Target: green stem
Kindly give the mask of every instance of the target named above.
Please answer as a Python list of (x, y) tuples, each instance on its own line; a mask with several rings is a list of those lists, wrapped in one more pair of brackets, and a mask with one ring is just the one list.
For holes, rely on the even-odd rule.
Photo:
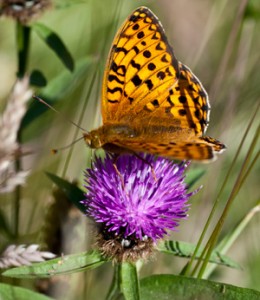
[[(188, 262), (182, 275), (188, 275), (190, 272), (193, 263), (197, 253), (201, 245), (215, 213), (221, 199), (222, 194), (226, 186), (231, 173), (236, 163), (238, 157), (240, 153), (245, 141), (249, 131), (257, 114), (259, 107), (259, 105), (258, 105), (251, 119), (243, 136), (237, 151), (229, 169), (227, 175), (226, 175), (222, 185), (214, 203), (213, 207), (205, 225), (202, 233), (196, 246), (196, 248), (192, 256), (190, 261)], [(194, 276), (202, 261), (202, 259), (197, 261), (197, 263), (194, 269), (191, 273), (192, 274), (189, 275)], [(207, 249), (206, 250), (206, 246), (201, 255), (201, 259), (204, 256)]]
[[(21, 186), (19, 185), (17, 186), (16, 187), (14, 193), (15, 193), (14, 196), (15, 197), (14, 202), (13, 212), (14, 218), (14, 239), (17, 239), (19, 235), (19, 222), (20, 208), (21, 190)], [(20, 169), (20, 161), (21, 160), (17, 159), (15, 166), (17, 173)]]
[(139, 283), (138, 276), (136, 266), (135, 264), (124, 262), (125, 263), (120, 264), (119, 268), (120, 274), (119, 272), (120, 278), (120, 289), (124, 296), (126, 300), (140, 300)]
[[(249, 174), (246, 170), (248, 169), (248, 166), (259, 137), (260, 132), (260, 128), (258, 127), (255, 135), (248, 152), (236, 181), (236, 182), (230, 195), (224, 210), (215, 228), (214, 229), (212, 234), (207, 243), (205, 248), (208, 248), (206, 256), (198, 275), (198, 278), (202, 278), (203, 275), (209, 260), (211, 254), (213, 250), (224, 223), (224, 221), (230, 209), (232, 204), (242, 185), (246, 178)], [(249, 168), (251, 171), (251, 168), (252, 164)], [(258, 155), (255, 157), (258, 158)]]
[[(31, 31), (30, 27), (25, 26), (18, 22), (16, 24), (16, 37), (17, 53), (18, 61), (17, 78), (21, 78), (25, 75), (27, 68), (28, 63), (28, 59), (30, 40), (30, 35)], [(21, 187), (18, 185), (15, 190), (15, 196), (13, 212), (14, 216), (14, 236), (17, 240), (19, 233), (19, 221), (20, 209), (21, 191)], [(16, 167), (16, 172), (19, 172), (21, 167), (21, 163), (19, 157), (16, 162), (15, 169)], [(20, 144), (21, 140), (21, 133), (19, 129), (17, 136), (17, 143)]]
[[(215, 249), (216, 250), (220, 252), (221, 254), (225, 254), (237, 239), (242, 233), (243, 231), (256, 214), (260, 212), (260, 203), (258, 199), (258, 204), (250, 210), (248, 214), (239, 222), (237, 226), (235, 226), (233, 231), (224, 238), (218, 245)], [(204, 274), (204, 278), (209, 278), (209, 277), (216, 268), (218, 266), (215, 264), (211, 264), (207, 269), (205, 273)]]
[(23, 25), (21, 23), (17, 22), (16, 33), (17, 50), (18, 60), (18, 64), (17, 77), (20, 78), (24, 77), (25, 74), (27, 69), (29, 50), (31, 32), (31, 28)]
[[(94, 84), (98, 76), (99, 71), (98, 67), (97, 70), (92, 77), (90, 84), (88, 87), (87, 95), (84, 97), (85, 99), (83, 107), (82, 107), (80, 115), (77, 121), (75, 122), (80, 125), (81, 125), (84, 117), (88, 102), (88, 101), (93, 90)], [(62, 173), (61, 178), (65, 177), (68, 169), (69, 165), (74, 149), (74, 147), (71, 147), (66, 157)], [(74, 135), (72, 139), (74, 142), (78, 136), (79, 128), (76, 128)]]

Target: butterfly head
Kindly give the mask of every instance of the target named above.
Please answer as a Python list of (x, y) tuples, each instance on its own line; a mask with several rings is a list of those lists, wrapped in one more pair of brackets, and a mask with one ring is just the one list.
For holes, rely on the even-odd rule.
[(99, 132), (98, 130), (94, 130), (90, 132), (85, 132), (83, 133), (83, 137), (88, 147), (96, 149), (99, 148), (101, 148), (103, 144), (101, 141), (101, 137)]

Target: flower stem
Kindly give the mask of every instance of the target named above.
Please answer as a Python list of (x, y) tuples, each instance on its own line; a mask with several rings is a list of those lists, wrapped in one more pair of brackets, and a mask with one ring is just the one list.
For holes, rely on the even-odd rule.
[(108, 294), (106, 297), (107, 300), (121, 299), (119, 294), (123, 294), (125, 299), (128, 300), (138, 300), (140, 299), (139, 290), (139, 285), (138, 276), (135, 264), (128, 263), (124, 262), (126, 263), (116, 264), (114, 267), (114, 274), (111, 286), (110, 287)]
[(139, 286), (138, 273), (137, 275), (136, 265), (131, 263), (123, 262), (125, 263), (120, 264), (120, 274), (119, 272), (120, 278), (120, 289), (124, 295), (125, 299), (128, 300), (138, 300), (140, 299)]

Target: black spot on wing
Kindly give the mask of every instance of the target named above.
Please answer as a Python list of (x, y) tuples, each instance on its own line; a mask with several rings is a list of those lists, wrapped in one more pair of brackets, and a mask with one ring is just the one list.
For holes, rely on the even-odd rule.
[(145, 81), (145, 83), (147, 86), (150, 91), (153, 87), (153, 84), (151, 80), (149, 79)]
[(138, 75), (136, 75), (132, 78), (131, 82), (132, 81), (135, 86), (139, 86), (142, 82), (142, 81)]
[(122, 88), (118, 87), (116, 87), (112, 89), (108, 88), (107, 89), (108, 92), (114, 94), (115, 92), (119, 92), (118, 91), (122, 94), (123, 91)]
[(185, 109), (179, 109), (179, 111), (178, 111), (180, 116), (185, 116), (187, 113)]
[(117, 76), (113, 75), (109, 75), (108, 77), (108, 81), (111, 82), (114, 80), (119, 83), (122, 84), (124, 84), (124, 81), (121, 81)]
[(117, 100), (113, 100), (107, 99), (108, 102), (113, 104), (118, 103), (120, 102)]
[(162, 45), (161, 47), (161, 43), (159, 43), (157, 44), (155, 49), (158, 50), (163, 50)]
[(117, 47), (113, 50), (117, 53), (122, 52), (125, 54), (127, 54), (128, 51), (126, 51), (128, 50), (123, 47)]
[(126, 72), (126, 67), (123, 65), (119, 65), (119, 66), (113, 61), (111, 65), (111, 69), (117, 74), (123, 76), (125, 76)]
[(135, 22), (142, 17), (138, 16), (140, 15), (134, 15), (134, 14), (130, 16), (129, 21), (134, 22)]
[(141, 65), (137, 63), (133, 60), (131, 60), (130, 64), (135, 68), (138, 70), (140, 70), (141, 69)]
[(132, 27), (133, 30), (138, 30), (140, 26), (138, 25), (140, 24), (134, 24)]
[(184, 104), (188, 101), (187, 100), (186, 96), (180, 95), (182, 96), (178, 96), (180, 97), (178, 98), (180, 103)]
[(164, 79), (166, 75), (165, 76), (165, 72), (161, 71), (157, 73), (157, 77), (162, 80)]
[(147, 66), (150, 71), (153, 71), (156, 67), (154, 63), (149, 63), (148, 66)]
[(151, 52), (149, 50), (145, 50), (143, 53), (143, 56), (147, 58), (150, 58), (151, 56)]
[(139, 31), (141, 32), (138, 32), (137, 37), (138, 39), (142, 39), (145, 35), (143, 31)]
[(159, 103), (157, 99), (156, 99), (152, 101), (151, 100), (152, 105), (156, 108), (160, 107), (159, 106)]
[(162, 62), (167, 62), (165, 63), (169, 62), (167, 59), (166, 54), (164, 54), (161, 59)]
[(133, 49), (137, 55), (139, 52), (139, 50), (137, 46), (134, 46)]
[(166, 100), (167, 100), (167, 101), (170, 105), (172, 108), (174, 105), (174, 104), (171, 99), (169, 95)]

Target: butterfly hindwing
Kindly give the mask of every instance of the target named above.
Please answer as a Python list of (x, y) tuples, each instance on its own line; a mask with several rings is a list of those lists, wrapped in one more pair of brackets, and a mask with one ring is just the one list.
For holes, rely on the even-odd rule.
[(208, 96), (205, 90), (197, 77), (193, 74), (191, 70), (183, 64), (179, 62), (180, 72), (180, 77), (178, 83), (169, 91), (169, 95), (167, 99), (168, 106), (167, 107), (167, 112), (173, 116), (171, 117), (180, 120), (180, 126), (183, 128), (190, 128), (194, 130), (195, 135), (201, 136), (206, 130), (208, 125), (210, 109), (210, 105), (208, 100)]
[[(183, 64), (179, 62), (180, 77), (176, 85), (169, 90), (165, 91), (166, 92), (160, 96), (160, 104), (157, 108), (147, 105), (150, 109), (151, 114), (146, 116), (149, 120), (149, 124), (152, 124), (157, 119), (165, 120), (164, 124), (170, 126), (175, 124), (184, 129), (188, 128), (197, 136), (201, 136), (205, 132), (208, 125), (210, 109), (207, 93), (198, 79), (192, 72), (190, 69)], [(145, 121), (143, 118), (143, 124)]]
[(197, 138), (196, 140), (188, 142), (171, 141), (169, 142), (157, 142), (156, 139), (152, 142), (140, 141), (118, 141), (114, 143), (118, 146), (124, 148), (129, 152), (137, 153), (142, 152), (154, 154), (154, 155), (166, 157), (172, 159), (176, 159), (183, 160), (187, 159), (205, 161), (213, 159), (216, 157), (216, 153), (221, 153), (226, 147), (220, 142), (210, 137), (204, 137), (202, 138)]
[(156, 106), (154, 101), (148, 102), (143, 110), (133, 121), (134, 125), (140, 122), (140, 126), (150, 126), (162, 124), (164, 127), (168, 126), (170, 131), (171, 126), (175, 126), (183, 129), (183, 135), (187, 132), (188, 128), (194, 136), (201, 136), (205, 132), (208, 125), (210, 109), (207, 93), (198, 79), (192, 72), (190, 69), (183, 64), (179, 62), (180, 77), (177, 83), (170, 89), (164, 91), (160, 96), (156, 97), (158, 102)]

